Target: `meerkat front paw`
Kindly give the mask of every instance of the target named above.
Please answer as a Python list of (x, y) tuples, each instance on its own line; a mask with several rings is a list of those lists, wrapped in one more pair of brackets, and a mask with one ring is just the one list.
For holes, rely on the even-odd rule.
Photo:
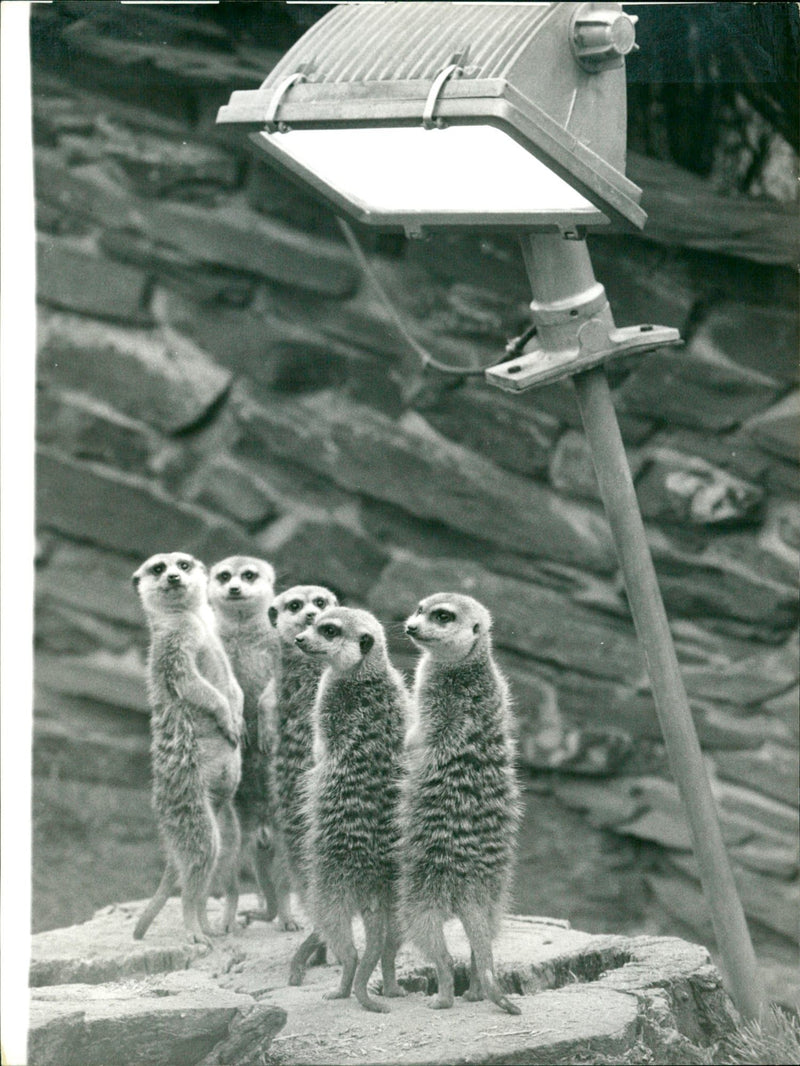
[(241, 741), (241, 737), (239, 733), (227, 728), (221, 728), (221, 732), (225, 738), (234, 749), (238, 747)]

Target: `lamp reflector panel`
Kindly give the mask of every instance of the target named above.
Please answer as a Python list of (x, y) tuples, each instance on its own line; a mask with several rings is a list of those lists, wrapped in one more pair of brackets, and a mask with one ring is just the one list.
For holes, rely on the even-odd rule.
[(486, 224), (511, 223), (516, 215), (531, 221), (535, 215), (543, 225), (560, 222), (562, 215), (596, 224), (607, 221), (587, 199), (504, 132), (488, 124), (429, 129), (414, 127), (295, 130), (272, 134), (261, 132), (252, 139), (273, 157), (336, 202), (341, 200), (366, 223), (379, 218), (388, 223), (415, 219), (421, 224), (458, 224), (484, 215)]

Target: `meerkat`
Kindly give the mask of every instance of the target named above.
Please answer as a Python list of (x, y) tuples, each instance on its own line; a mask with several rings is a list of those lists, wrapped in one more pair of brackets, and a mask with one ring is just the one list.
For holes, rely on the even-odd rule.
[[(277, 637), (280, 659), (276, 675), (273, 763), (272, 780), (278, 849), (287, 866), (292, 887), (307, 911), (306, 888), (305, 840), (307, 828), (304, 806), (303, 780), (312, 763), (312, 711), (324, 663), (304, 655), (294, 640), (324, 610), (338, 604), (336, 596), (325, 587), (313, 586), (293, 586), (275, 598), (269, 609), (269, 616)], [(325, 955), (324, 942), (317, 931), (312, 931), (299, 947), (291, 962), (289, 983), (296, 986), (302, 983), (306, 965), (313, 956), (323, 962)]]
[(244, 698), (244, 724), (241, 781), (234, 800), (242, 834), (242, 852), (251, 862), (265, 907), (264, 912), (250, 915), (272, 921), (277, 914), (283, 929), (298, 929), (291, 912), (288, 873), (282, 869), (276, 855), (273, 825), (273, 802), (270, 764), (272, 759), (275, 670), (279, 652), (277, 637), (268, 614), (274, 595), (275, 572), (269, 562), (253, 557), (233, 556), (216, 563), (209, 573), (208, 597), (216, 618), (219, 634)]
[(215, 866), (224, 871), (226, 900), (221, 932), (232, 931), (238, 902), (238, 879), (231, 875), (238, 863), (240, 832), (233, 801), (241, 773), (240, 739), (243, 726), (243, 697), (219, 637), (207, 596), (207, 573), (204, 565), (187, 553), (157, 553), (142, 564), (132, 578), (147, 617), (150, 633), (147, 680), (151, 714), (151, 744), (154, 811), (168, 862), (160, 886), (135, 926), (134, 937), (140, 940), (177, 885), (181, 885), (184, 928), (190, 941), (210, 946), (211, 931), (206, 912), (208, 894)]
[(514, 767), (515, 751), (508, 687), (492, 656), (491, 614), (472, 597), (453, 593), (438, 593), (423, 599), (404, 627), (407, 634), (422, 652), (416, 671), (413, 699), (414, 724), (406, 740), (407, 771), (400, 806), (400, 911), (403, 930), (437, 965), (438, 993), (428, 1005), (436, 1010), (454, 1005), (453, 963), (443, 935), (443, 922), (453, 916), (461, 920), (471, 946), (470, 986), (463, 998), (478, 1000), (486, 996), (508, 1013), (519, 1014), (521, 1009), (500, 992), (495, 975), (492, 948), (506, 906), (521, 808)]
[[(307, 798), (308, 900), (315, 923), (342, 964), (341, 985), (325, 998), (347, 998), (352, 990), (365, 1010), (387, 1013), (389, 1006), (370, 997), (366, 984), (380, 959), (385, 997), (405, 995), (395, 979), (395, 958), (400, 942), (396, 911), (397, 844), (398, 838), (397, 811), (402, 770), (402, 749), (408, 714), (408, 697), (400, 674), (389, 661), (383, 628), (376, 618), (366, 611), (337, 607), (326, 610), (295, 639), (304, 654), (325, 665), (314, 706), (314, 764), (306, 778)], [(360, 962), (352, 936), (352, 919), (360, 913), (367, 942)]]

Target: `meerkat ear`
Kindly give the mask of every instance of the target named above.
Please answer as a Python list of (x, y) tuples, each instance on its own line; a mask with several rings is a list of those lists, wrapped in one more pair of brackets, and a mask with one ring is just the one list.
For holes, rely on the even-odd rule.
[(274, 605), (270, 605), (268, 609), (268, 616), (271, 623), (274, 628), (277, 623), (278, 613), (278, 609)]
[(477, 635), (479, 633), (480, 629), (480, 625), (479, 623), (475, 623), (473, 627), (473, 633)]
[(140, 581), (141, 575), (138, 569), (132, 576), (131, 580), (134, 589), (138, 589)]
[(360, 636), (359, 643), (362, 656), (366, 656), (374, 645), (375, 639), (370, 633), (365, 633)]

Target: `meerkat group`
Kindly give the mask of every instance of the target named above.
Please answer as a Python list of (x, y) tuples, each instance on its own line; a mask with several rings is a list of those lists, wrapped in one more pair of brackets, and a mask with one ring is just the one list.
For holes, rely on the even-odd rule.
[[(241, 859), (250, 859), (264, 907), (262, 917), (295, 931), (289, 896), (293, 892), (314, 925), (291, 959), (289, 983), (301, 984), (306, 965), (330, 946), (342, 968), (339, 986), (325, 998), (355, 997), (367, 1011), (389, 1011), (385, 999), (405, 995), (396, 978), (395, 958), (404, 939), (414, 942), (435, 965), (439, 992), (427, 1004), (437, 1010), (454, 1004), (454, 968), (443, 926), (453, 916), (461, 921), (471, 948), (468, 1001), (487, 998), (512, 1015), (521, 1010), (498, 986), (491, 949), (507, 905), (520, 812), (509, 690), (492, 652), (490, 611), (468, 595), (439, 592), (422, 600), (405, 624), (405, 633), (421, 652), (411, 692), (389, 658), (384, 627), (370, 612), (340, 606), (333, 591), (316, 585), (296, 585), (275, 596), (275, 571), (267, 561), (241, 555), (224, 559), (210, 569), (186, 553), (161, 553), (142, 563), (133, 578), (149, 624), (148, 688), (151, 705), (153, 804), (167, 860), (161, 883), (136, 924), (134, 936), (140, 939), (174, 890), (180, 885), (185, 931), (190, 940), (211, 945), (206, 903), (215, 877), (226, 895), (220, 935), (235, 930)], [(380, 962), (383, 1001), (371, 996), (366, 985)], [(355, 916), (363, 923), (365, 942), (360, 960), (351, 931)]]

